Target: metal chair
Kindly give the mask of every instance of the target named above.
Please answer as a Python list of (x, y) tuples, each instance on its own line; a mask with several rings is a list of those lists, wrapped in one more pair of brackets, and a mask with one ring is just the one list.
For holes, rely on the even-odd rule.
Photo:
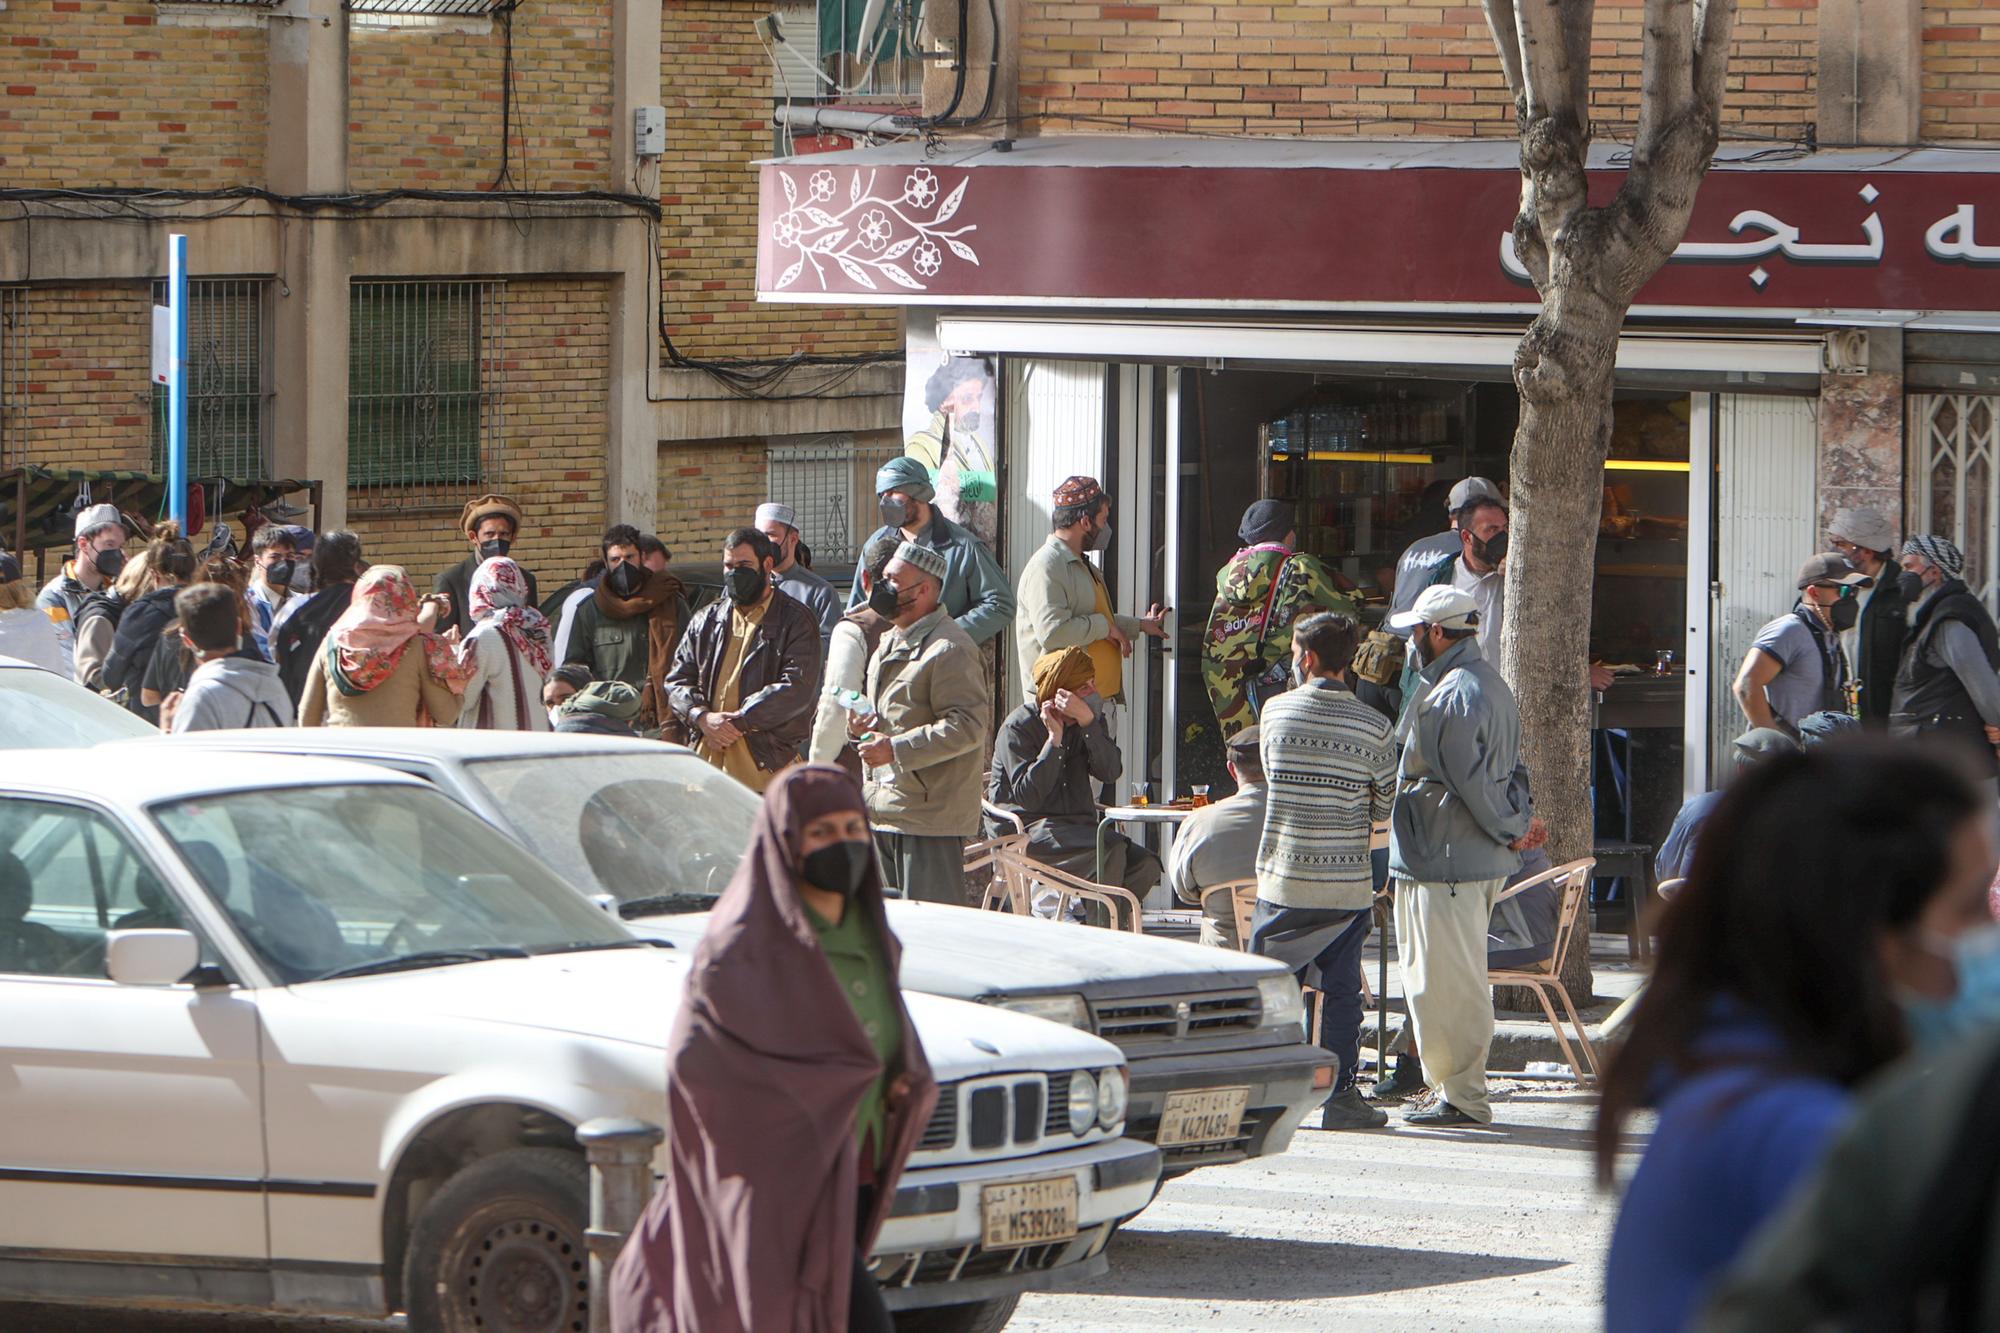
[(1004, 848), (1024, 853), (1029, 839), (1021, 820), (1013, 813), (982, 801), (982, 810), (989, 819), (1002, 827), (1011, 827), (1012, 831), (966, 844), (964, 851), (964, 870), (969, 882), (976, 872), (991, 866), (992, 870), (987, 887), (982, 895), (982, 907), (992, 906), (996, 888), (1004, 893), (1006, 889), (1004, 868), (996, 861), (994, 851)]
[[(1581, 1082), (1597, 1083), (1600, 1070), (1595, 1048), (1558, 974), (1590, 892), (1595, 858), (1586, 857), (1559, 866), (1507, 888), (1495, 901), (1503, 901), (1545, 883), (1561, 882), (1562, 888), (1554, 947), (1548, 960), (1516, 969), (1489, 970), (1488, 982), (1495, 986), (1523, 986), (1534, 991), (1566, 1061)], [(1574, 1028), (1577, 1046), (1573, 1047), (1558, 1018), (1551, 994), (1560, 1000), (1562, 1010)], [(1583, 1055), (1579, 1063), (1577, 1047)]]
[(982, 906), (997, 909), (1004, 903), (1008, 909), (1024, 914), (1033, 913), (1037, 891), (1052, 895), (1055, 920), (1067, 920), (1070, 907), (1083, 901), (1104, 907), (1114, 928), (1144, 934), (1143, 914), (1138, 898), (1124, 887), (1098, 884), (1032, 859), (1018, 846), (994, 846), (989, 852), (998, 871), (995, 885), (987, 890)]

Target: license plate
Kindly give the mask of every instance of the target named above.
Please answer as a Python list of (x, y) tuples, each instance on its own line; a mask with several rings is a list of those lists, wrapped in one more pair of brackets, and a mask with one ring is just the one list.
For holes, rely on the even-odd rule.
[(1229, 1140), (1237, 1136), (1248, 1102), (1250, 1090), (1246, 1087), (1170, 1092), (1165, 1102), (1158, 1135), (1158, 1145), (1163, 1148)]
[(988, 1249), (1014, 1248), (1070, 1239), (1078, 1234), (1078, 1186), (1075, 1176), (1066, 1176), (1016, 1183), (984, 1186), (981, 1193), (983, 1244)]

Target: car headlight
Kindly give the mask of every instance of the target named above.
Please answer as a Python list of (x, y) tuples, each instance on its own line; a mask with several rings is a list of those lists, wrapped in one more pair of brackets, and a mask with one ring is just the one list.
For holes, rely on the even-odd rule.
[(1085, 1031), (1090, 1031), (1089, 1013), (1084, 997), (1075, 994), (1002, 999), (995, 1001), (998, 1007)]
[(1097, 1118), (1099, 1091), (1097, 1081), (1088, 1070), (1078, 1070), (1071, 1073), (1069, 1085), (1068, 1114), (1070, 1128), (1073, 1134), (1082, 1135), (1091, 1129)]
[(1115, 1131), (1125, 1119), (1128, 1101), (1127, 1072), (1123, 1067), (1102, 1070), (1097, 1077), (1097, 1101), (1096, 1108), (1098, 1125), (1106, 1129)]
[(1303, 1026), (1305, 1011), (1300, 987), (1296, 979), (1288, 974), (1264, 977), (1258, 981), (1258, 988), (1262, 1011), (1260, 1026), (1269, 1027), (1291, 1024)]

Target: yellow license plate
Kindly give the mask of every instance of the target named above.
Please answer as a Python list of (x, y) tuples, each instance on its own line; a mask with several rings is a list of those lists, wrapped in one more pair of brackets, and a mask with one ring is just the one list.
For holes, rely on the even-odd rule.
[(1165, 1148), (1230, 1140), (1237, 1136), (1249, 1100), (1249, 1088), (1239, 1087), (1185, 1091), (1169, 1094), (1164, 1105), (1158, 1136), (1158, 1146)]
[(988, 1249), (1015, 1248), (1070, 1239), (1078, 1234), (1078, 1186), (1075, 1176), (1066, 1176), (1016, 1183), (984, 1186), (981, 1193), (983, 1244)]

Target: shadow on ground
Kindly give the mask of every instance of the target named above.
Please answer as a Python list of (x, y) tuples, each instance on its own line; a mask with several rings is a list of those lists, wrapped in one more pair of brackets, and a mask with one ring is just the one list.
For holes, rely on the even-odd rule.
[[(1106, 1276), (1078, 1288), (1088, 1294), (1139, 1297), (1192, 1297), (1214, 1301), (1268, 1301), (1375, 1295), (1547, 1271), (1569, 1266), (1569, 1261), (1500, 1255), (1482, 1255), (1327, 1242), (1239, 1237), (1215, 1230), (1122, 1230), (1114, 1245), (1113, 1268)], [(1232, 1272), (1217, 1271), (1215, 1253), (1237, 1248), (1256, 1258)]]

